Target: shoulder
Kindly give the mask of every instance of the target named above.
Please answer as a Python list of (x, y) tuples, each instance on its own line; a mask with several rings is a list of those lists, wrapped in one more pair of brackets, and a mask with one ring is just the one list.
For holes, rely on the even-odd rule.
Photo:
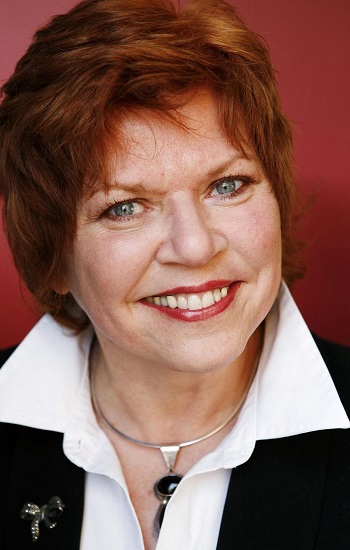
[(349, 415), (350, 413), (350, 348), (346, 346), (340, 345), (323, 339), (313, 334), (314, 339), (319, 350), (326, 364), (337, 390), (344, 407)]
[(3, 365), (12, 354), (15, 350), (17, 346), (12, 346), (12, 347), (4, 349), (0, 349), (0, 367)]

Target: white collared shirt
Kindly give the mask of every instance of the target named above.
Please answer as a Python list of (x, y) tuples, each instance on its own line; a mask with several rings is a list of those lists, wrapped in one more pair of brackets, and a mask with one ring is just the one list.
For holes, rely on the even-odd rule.
[[(215, 550), (231, 469), (247, 461), (253, 452), (257, 440), (278, 438), (313, 431), (334, 428), (348, 428), (350, 424), (327, 369), (309, 331), (286, 286), (282, 284), (279, 295), (266, 320), (264, 346), (257, 373), (236, 423), (232, 430), (216, 448), (197, 462), (185, 476), (168, 504), (156, 550)], [(144, 550), (141, 530), (131, 502), (119, 461), (110, 442), (97, 423), (91, 403), (88, 369), (89, 352), (93, 334), (91, 327), (77, 337), (56, 323), (50, 316), (46, 315), (37, 324), (0, 371), (0, 421), (64, 433), (63, 448), (67, 458), (87, 472), (81, 550)], [(148, 482), (140, 477), (140, 487)]]

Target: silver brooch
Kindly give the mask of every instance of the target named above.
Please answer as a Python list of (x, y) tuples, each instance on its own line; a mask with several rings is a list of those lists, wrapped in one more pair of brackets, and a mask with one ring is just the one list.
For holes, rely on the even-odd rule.
[(31, 521), (31, 529), (32, 541), (35, 542), (39, 537), (39, 525), (42, 521), (46, 527), (50, 529), (56, 528), (57, 522), (51, 521), (61, 516), (64, 510), (64, 505), (60, 497), (54, 496), (45, 504), (40, 507), (35, 504), (27, 501), (22, 508), (20, 514), (21, 519)]

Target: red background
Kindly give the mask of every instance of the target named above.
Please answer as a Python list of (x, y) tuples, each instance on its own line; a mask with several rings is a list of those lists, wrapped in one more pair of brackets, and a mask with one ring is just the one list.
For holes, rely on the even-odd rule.
[[(242, 15), (269, 43), (274, 65), (277, 71), (280, 90), (285, 111), (294, 122), (296, 147), (295, 157), (300, 188), (307, 194), (314, 196), (315, 204), (305, 217), (301, 233), (310, 245), (305, 253), (308, 270), (305, 279), (297, 284), (294, 294), (300, 308), (310, 327), (324, 337), (350, 345), (350, 273), (349, 250), (350, 222), (349, 210), (350, 196), (350, 151), (348, 134), (350, 127), (350, 74), (350, 36), (348, 29), (350, 18), (350, 1), (345, 0), (235, 0), (234, 4)], [(12, 72), (16, 62), (24, 52), (35, 29), (46, 22), (52, 15), (64, 12), (75, 4), (76, 0), (1, 0), (0, 17), (0, 81), (5, 80)], [(35, 314), (27, 291), (20, 284), (4, 236), (0, 231), (0, 312), (0, 347), (4, 347), (20, 340), (35, 322)]]

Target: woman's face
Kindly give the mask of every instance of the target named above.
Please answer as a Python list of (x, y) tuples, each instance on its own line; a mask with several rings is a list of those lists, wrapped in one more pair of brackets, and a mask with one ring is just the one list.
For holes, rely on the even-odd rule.
[(278, 292), (281, 276), (281, 242), (279, 209), (273, 192), (256, 158), (245, 158), (227, 141), (218, 121), (217, 105), (214, 95), (207, 91), (199, 91), (179, 111), (190, 131), (147, 111), (126, 116), (123, 122), (123, 132), (127, 146), (113, 159), (114, 177), (107, 195), (103, 189), (86, 198), (79, 209), (78, 229), (70, 262), (68, 285), (70, 291), (92, 321), (102, 346), (109, 346), (118, 360), (154, 365), (173, 370), (189, 372), (209, 372), (227, 365), (241, 354), (249, 339), (268, 313)]

